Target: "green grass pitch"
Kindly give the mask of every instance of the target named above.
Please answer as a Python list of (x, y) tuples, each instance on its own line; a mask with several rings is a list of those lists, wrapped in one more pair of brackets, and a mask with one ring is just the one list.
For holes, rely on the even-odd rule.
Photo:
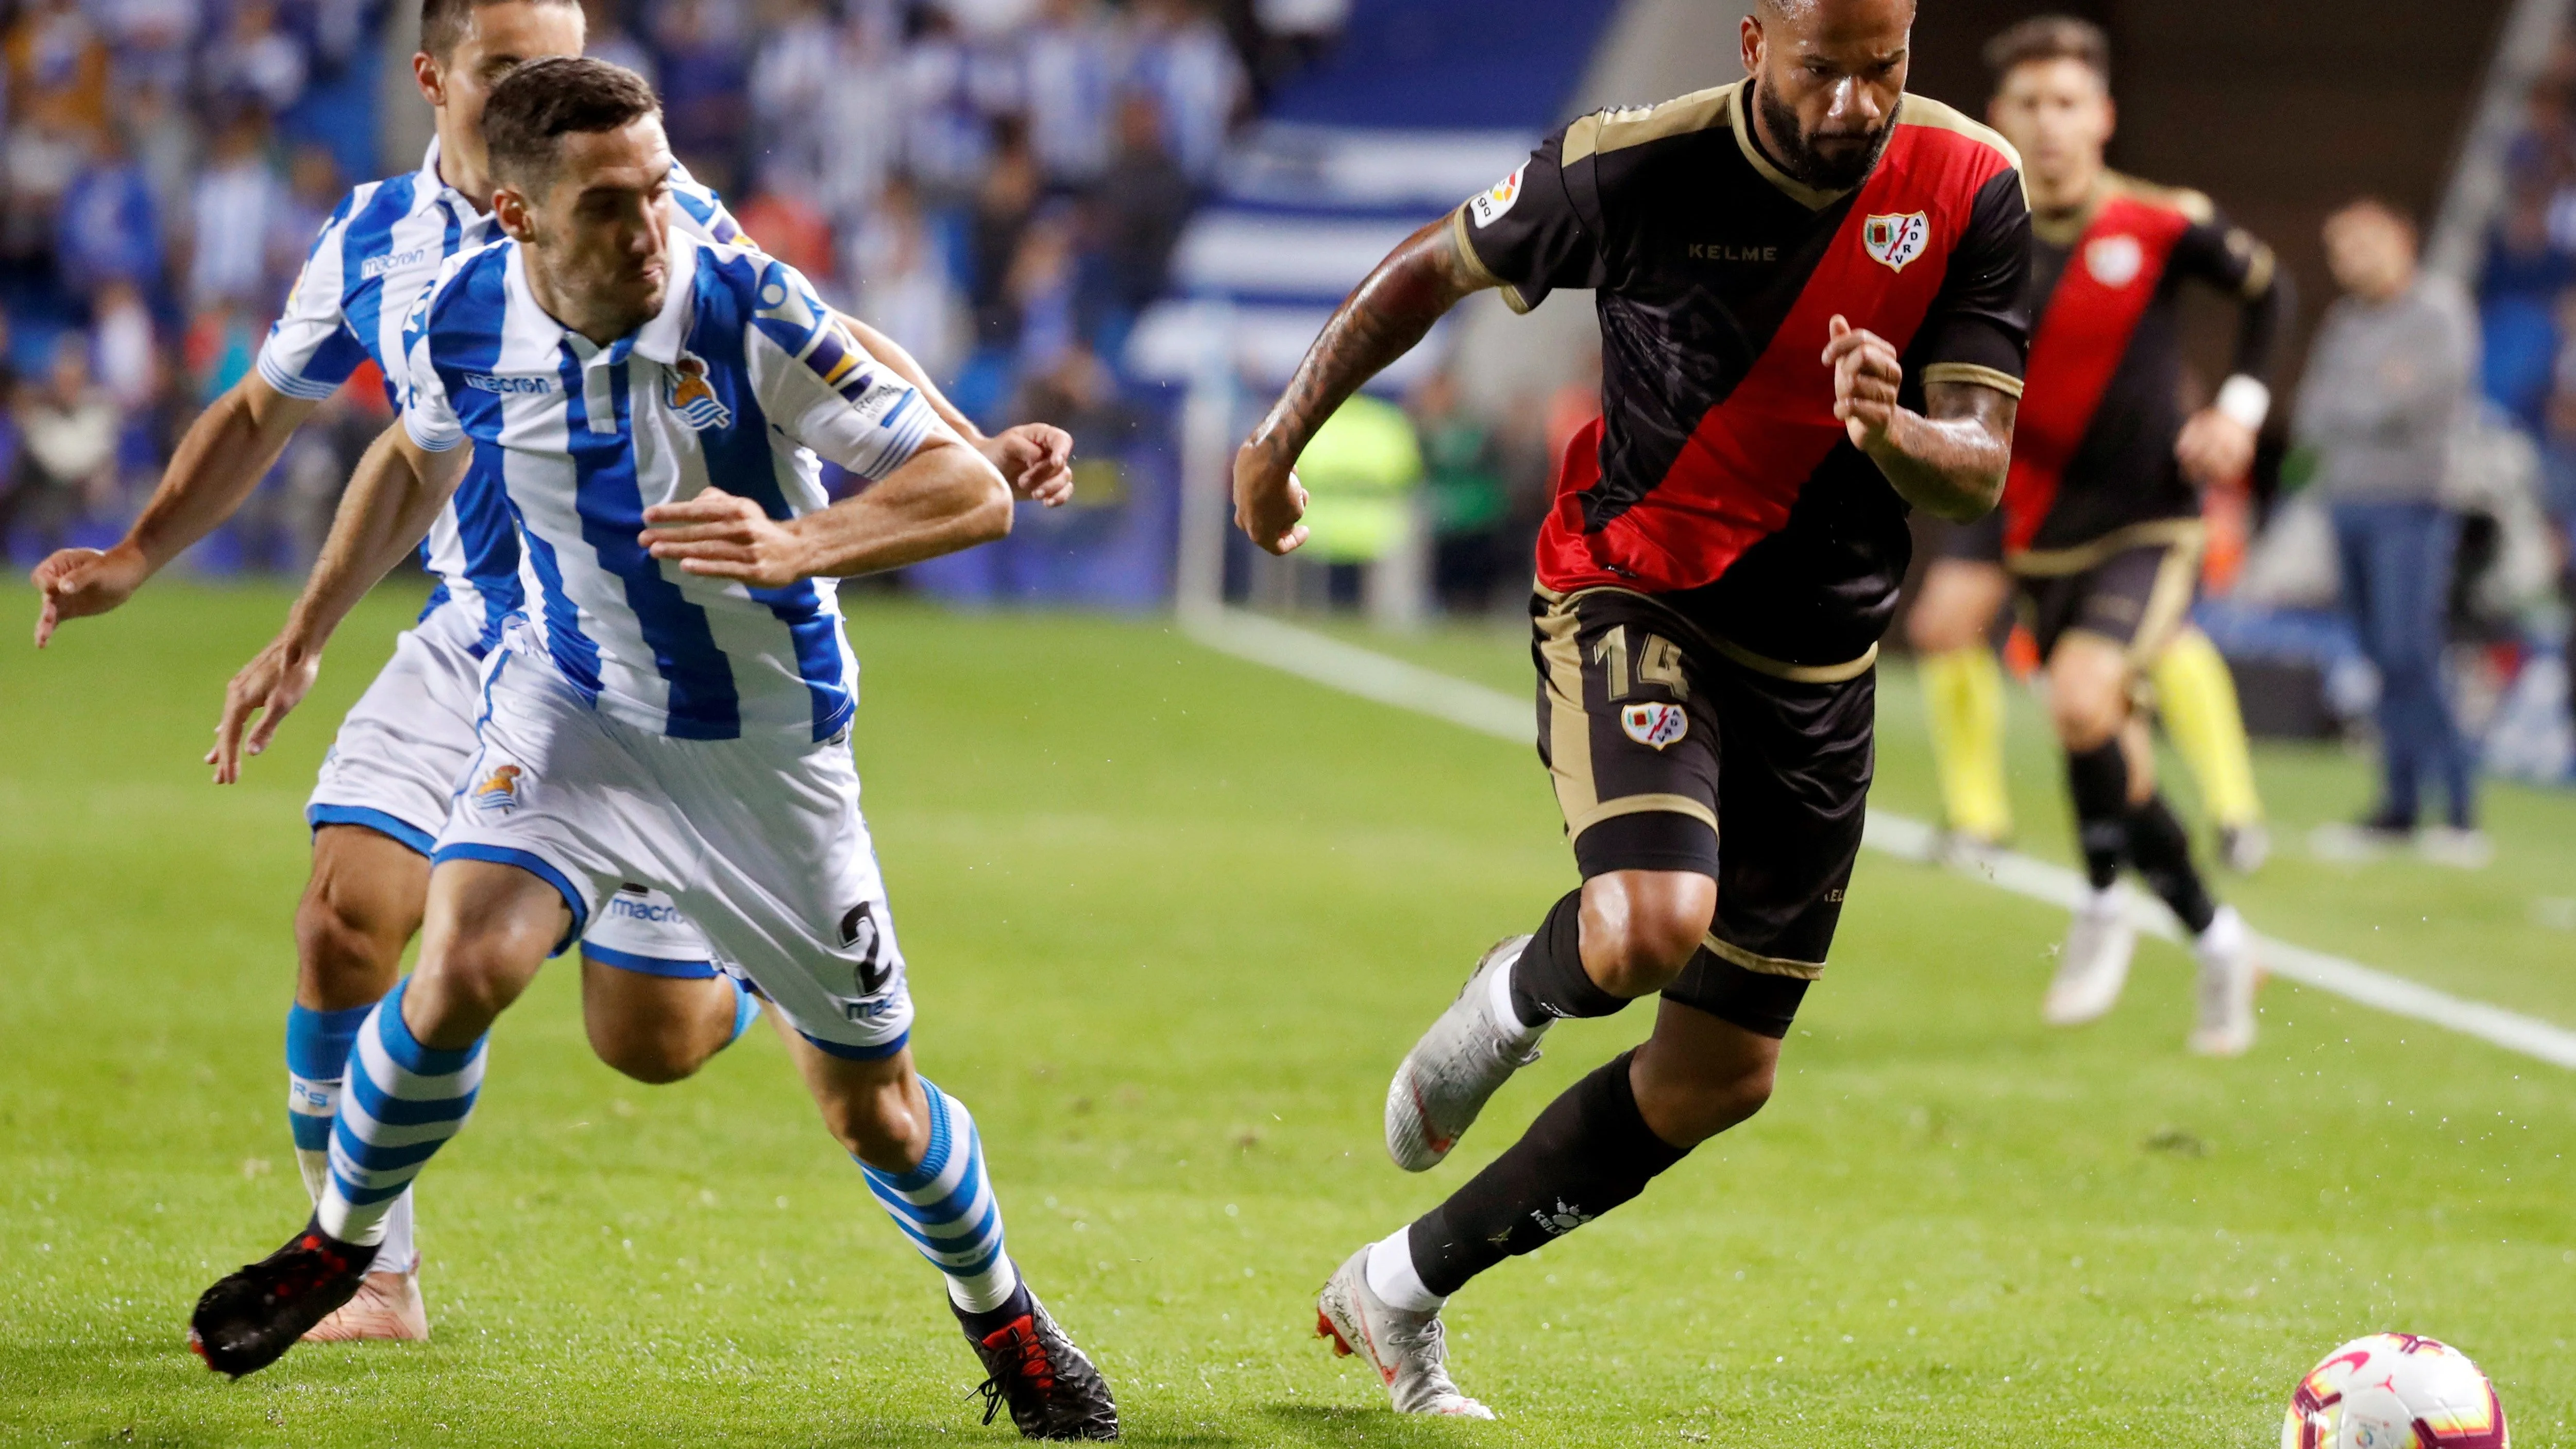
[[(1449, 1167), (1414, 1179), (1384, 1160), (1377, 1125), (1386, 1073), (1485, 944), (1531, 923), (1573, 874), (1531, 752), (1200, 651), (1163, 622), (979, 616), (868, 602), (853, 618), (868, 683), (856, 744), (920, 1002), (920, 1064), (980, 1115), (1017, 1258), (1114, 1381), (1133, 1442), (1172, 1445), (2271, 1446), (2291, 1382), (2337, 1341), (2378, 1328), (2428, 1332), (2468, 1349), (2497, 1381), (2525, 1445), (2567, 1444), (2576, 1414), (2576, 1076), (2440, 1030), (2273, 983), (2257, 1053), (2234, 1064), (2188, 1059), (2186, 958), (2151, 941), (2121, 1012), (2081, 1034), (2044, 1031), (2036, 1011), (2060, 917), (1956, 875), (1865, 857), (1831, 971), (1792, 1038), (1774, 1105), (1608, 1218), (1473, 1285), (1452, 1307), (1457, 1375), (1503, 1415), (1495, 1425), (1398, 1422), (1370, 1377), (1311, 1338), (1313, 1288), (1343, 1255), (1438, 1200), (1564, 1086), (1642, 1031), (1641, 1015), (1562, 1028)], [(225, 678), (275, 627), (282, 594), (169, 586), (35, 654), (13, 635), (0, 664), (0, 1443), (98, 1445), (914, 1445), (1009, 1442), (964, 1398), (978, 1375), (939, 1291), (818, 1128), (773, 1039), (755, 1034), (689, 1083), (650, 1089), (612, 1075), (583, 1046), (572, 971), (552, 970), (497, 1030), (480, 1109), (420, 1187), (432, 1343), (302, 1349), (240, 1385), (210, 1376), (181, 1344), (187, 1306), (213, 1276), (276, 1245), (306, 1212), (283, 1125), (280, 1040), (305, 842), (298, 811), (332, 727), (407, 615), (384, 593), (348, 624), (318, 692), (241, 788), (213, 788), (198, 762)], [(2288, 848), (2262, 879), (2229, 887), (2261, 929), (2560, 1022), (2576, 1022), (2576, 937), (2552, 922), (2576, 888), (2576, 798), (2500, 789), (2492, 806), (2503, 859), (2485, 874), (2311, 863), (2294, 836), (2361, 803), (2363, 768), (2336, 751), (2277, 751), (2262, 760)], [(1888, 671), (1880, 803), (1921, 816), (1931, 805), (1916, 696)], [(2018, 728), (2025, 845), (2064, 858), (2052, 762), (2025, 709)], [(1409, 646), (1419, 656), (1519, 692), (1519, 643), (1470, 631)], [(0, 593), (11, 630), (33, 613), (24, 590)]]

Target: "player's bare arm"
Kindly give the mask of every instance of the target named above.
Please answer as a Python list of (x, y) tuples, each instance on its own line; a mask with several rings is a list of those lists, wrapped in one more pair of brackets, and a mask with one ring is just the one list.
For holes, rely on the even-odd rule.
[(41, 649), (63, 621), (106, 613), (120, 606), (158, 571), (233, 515), (275, 462), (288, 441), (319, 404), (282, 394), (252, 372), (205, 410), (183, 436), (153, 496), (124, 539), (108, 549), (66, 548), (41, 561), (31, 577), (42, 599), (33, 641)]
[(1074, 440), (1065, 430), (1046, 424), (1022, 424), (988, 437), (937, 388), (916, 360), (900, 343), (847, 313), (833, 313), (861, 348), (913, 386), (941, 420), (998, 469), (1015, 497), (1035, 501), (1050, 508), (1063, 506), (1074, 495), (1071, 462)]
[(424, 538), (464, 475), (471, 450), (461, 447), (441, 454), (423, 450), (397, 422), (364, 455), (338, 508), (330, 534), (282, 632), (236, 675), (229, 685), (215, 745), (204, 760), (215, 767), (217, 784), (238, 781), (242, 754), (260, 755), (284, 718), (310, 692), (328, 638), (357, 602)]
[(1236, 522), (1257, 545), (1274, 554), (1286, 554), (1304, 543), (1306, 494), (1292, 472), (1296, 459), (1321, 426), (1359, 387), (1419, 343), (1439, 319), (1473, 292), (1495, 285), (1463, 256), (1448, 217), (1423, 227), (1385, 258), (1337, 310), (1306, 354), (1282, 396), (1238, 453), (1235, 470)]
[(2000, 500), (2009, 466), (2017, 400), (2000, 390), (1968, 383), (1938, 382), (1926, 384), (1926, 411), (1918, 414), (1898, 403), (1904, 372), (1895, 347), (1869, 331), (1853, 329), (1843, 317), (1834, 317), (1824, 361), (1835, 370), (1835, 416), (1845, 423), (1853, 444), (1869, 455), (1906, 502), (1952, 522), (1971, 522), (1991, 511)]
[(685, 572), (774, 589), (811, 577), (846, 577), (902, 567), (1007, 536), (1011, 521), (1011, 491), (984, 456), (959, 442), (936, 438), (877, 485), (832, 507), (789, 520), (772, 519), (758, 503), (712, 487), (691, 499), (647, 508), (641, 540), (655, 558), (676, 561)]

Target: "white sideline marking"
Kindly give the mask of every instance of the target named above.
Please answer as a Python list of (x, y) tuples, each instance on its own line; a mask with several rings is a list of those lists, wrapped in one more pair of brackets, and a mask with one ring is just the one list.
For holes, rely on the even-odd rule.
[[(1534, 703), (1262, 616), (1230, 609), (1184, 616), (1184, 631), (1207, 647), (1378, 703), (1422, 713), (1513, 743), (1531, 744), (1536, 727)], [(2486, 1003), (2469, 1000), (2358, 963), (2270, 937), (2259, 937), (2263, 965), (2274, 974), (2370, 1007), (2443, 1027), (2564, 1068), (2576, 1070), (2576, 1031)], [(2087, 893), (2086, 881), (2073, 870), (2011, 851), (1949, 866), (1954, 871), (2025, 897), (2070, 909)], [(1864, 844), (1885, 853), (1921, 863), (1934, 863), (1935, 831), (1922, 822), (1872, 809), (1868, 817)], [(2140, 899), (2133, 913), (2141, 929), (2169, 940), (2181, 939), (2179, 925), (2160, 907)]]

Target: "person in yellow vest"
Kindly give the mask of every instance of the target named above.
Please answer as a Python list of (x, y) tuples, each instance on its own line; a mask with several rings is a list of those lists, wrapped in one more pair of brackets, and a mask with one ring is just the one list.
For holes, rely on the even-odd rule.
[(1395, 403), (1361, 393), (1347, 400), (1321, 428), (1302, 456), (1298, 471), (1311, 500), (1305, 518), (1310, 534), (1301, 555), (1327, 563), (1367, 565), (1364, 593), (1371, 618), (1382, 624), (1403, 627), (1420, 622), (1427, 583), (1427, 537), (1418, 507), (1425, 462), (1412, 418)]

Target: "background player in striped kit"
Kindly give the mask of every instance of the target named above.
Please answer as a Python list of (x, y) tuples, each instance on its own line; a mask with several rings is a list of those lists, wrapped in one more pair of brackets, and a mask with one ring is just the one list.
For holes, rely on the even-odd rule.
[[(2157, 789), (2152, 748), (2136, 694), (2179, 638), (2197, 589), (2203, 535), (2198, 488), (2243, 478), (2270, 403), (2268, 380), (2293, 302), (2270, 248), (2218, 216), (2206, 197), (2120, 177), (2102, 164), (2114, 120), (2106, 36), (2086, 21), (2044, 16), (2005, 32), (1989, 51), (2000, 79), (1991, 117), (2025, 155), (2033, 200), (2032, 361), (2003, 508), (2002, 557), (2041, 652), (2093, 895), (2078, 910), (2044, 1008), (2050, 1022), (2071, 1026), (2096, 1019), (2117, 1003), (2135, 941), (2119, 880), (2123, 865), (2138, 871), (2193, 935), (2201, 969), (2193, 1050), (2231, 1056), (2252, 1046), (2256, 971), (2249, 934), (2233, 910), (2213, 902), (2181, 825)], [(2234, 299), (2241, 317), (2233, 369), (2211, 408), (2183, 417), (2180, 292), (2195, 281)]]
[[(480, 1089), (485, 1031), (624, 882), (641, 878), (667, 888), (794, 1029), (787, 1040), (829, 1129), (866, 1170), (868, 1188), (948, 1281), (951, 1306), (986, 1367), (988, 1394), (1030, 1438), (1114, 1438), (1116, 1412), (1100, 1376), (1029, 1291), (1009, 1257), (972, 1116), (913, 1072), (908, 982), (847, 746), (858, 677), (837, 604), (836, 579), (955, 552), (1009, 531), (1011, 493), (995, 468), (952, 434), (915, 390), (859, 350), (799, 274), (749, 248), (719, 244), (671, 225), (671, 162), (653, 91), (635, 74), (598, 60), (532, 61), (496, 86), (486, 116), (504, 241), (455, 258), (409, 312), (403, 422), (370, 452), (288, 629), (235, 679), (217, 740), (224, 771), (309, 689), (330, 631), (472, 473), (490, 480), (523, 530), (537, 596), (486, 667), (476, 753), (436, 847), (421, 962), (362, 1025), (324, 1193), (310, 1225), (276, 1253), (210, 1287), (192, 1316), (191, 1339), (213, 1368), (239, 1376), (262, 1368), (353, 1290), (379, 1246), (384, 1209), (463, 1123)], [(819, 454), (875, 485), (835, 505), (822, 490)]]
[[(326, 223), (253, 373), (211, 406), (188, 431), (152, 501), (116, 548), (58, 552), (34, 572), (44, 602), (35, 635), (40, 648), (60, 621), (110, 611), (239, 508), (316, 406), (371, 360), (397, 403), (402, 319), (446, 259), (494, 239), (481, 112), (494, 85), (524, 60), (581, 53), (585, 14), (575, 0), (423, 0), (415, 80), (435, 114), (436, 138), (419, 172), (358, 186)], [(403, 949), (422, 921), (431, 847), (471, 748), (481, 661), (497, 643), (502, 620), (524, 604), (517, 533), (496, 493), (470, 481), (424, 542), (422, 561), (440, 580), (429, 607), (342, 728), (307, 811), (314, 847), (312, 874), (296, 915), (298, 977), (286, 1033), (291, 1128), (308, 1191), (319, 1197), (340, 1082), (360, 1020), (393, 983)], [(591, 1041), (604, 1062), (644, 1082), (684, 1079), (749, 1025), (758, 1004), (711, 964), (704, 943), (668, 899), (638, 888), (605, 904), (584, 943), (584, 1008)], [(899, 372), (1026, 495), (1059, 504), (1070, 494), (1069, 438), (1056, 428), (1029, 426), (987, 440), (939, 396), (900, 346), (845, 318), (852, 335)], [(316, 1337), (417, 1339), (428, 1333), (406, 1198), (392, 1212), (388, 1242), (361, 1296), (315, 1331)], [(681, 173), (672, 182), (676, 224), (722, 241), (746, 241), (717, 197)]]

